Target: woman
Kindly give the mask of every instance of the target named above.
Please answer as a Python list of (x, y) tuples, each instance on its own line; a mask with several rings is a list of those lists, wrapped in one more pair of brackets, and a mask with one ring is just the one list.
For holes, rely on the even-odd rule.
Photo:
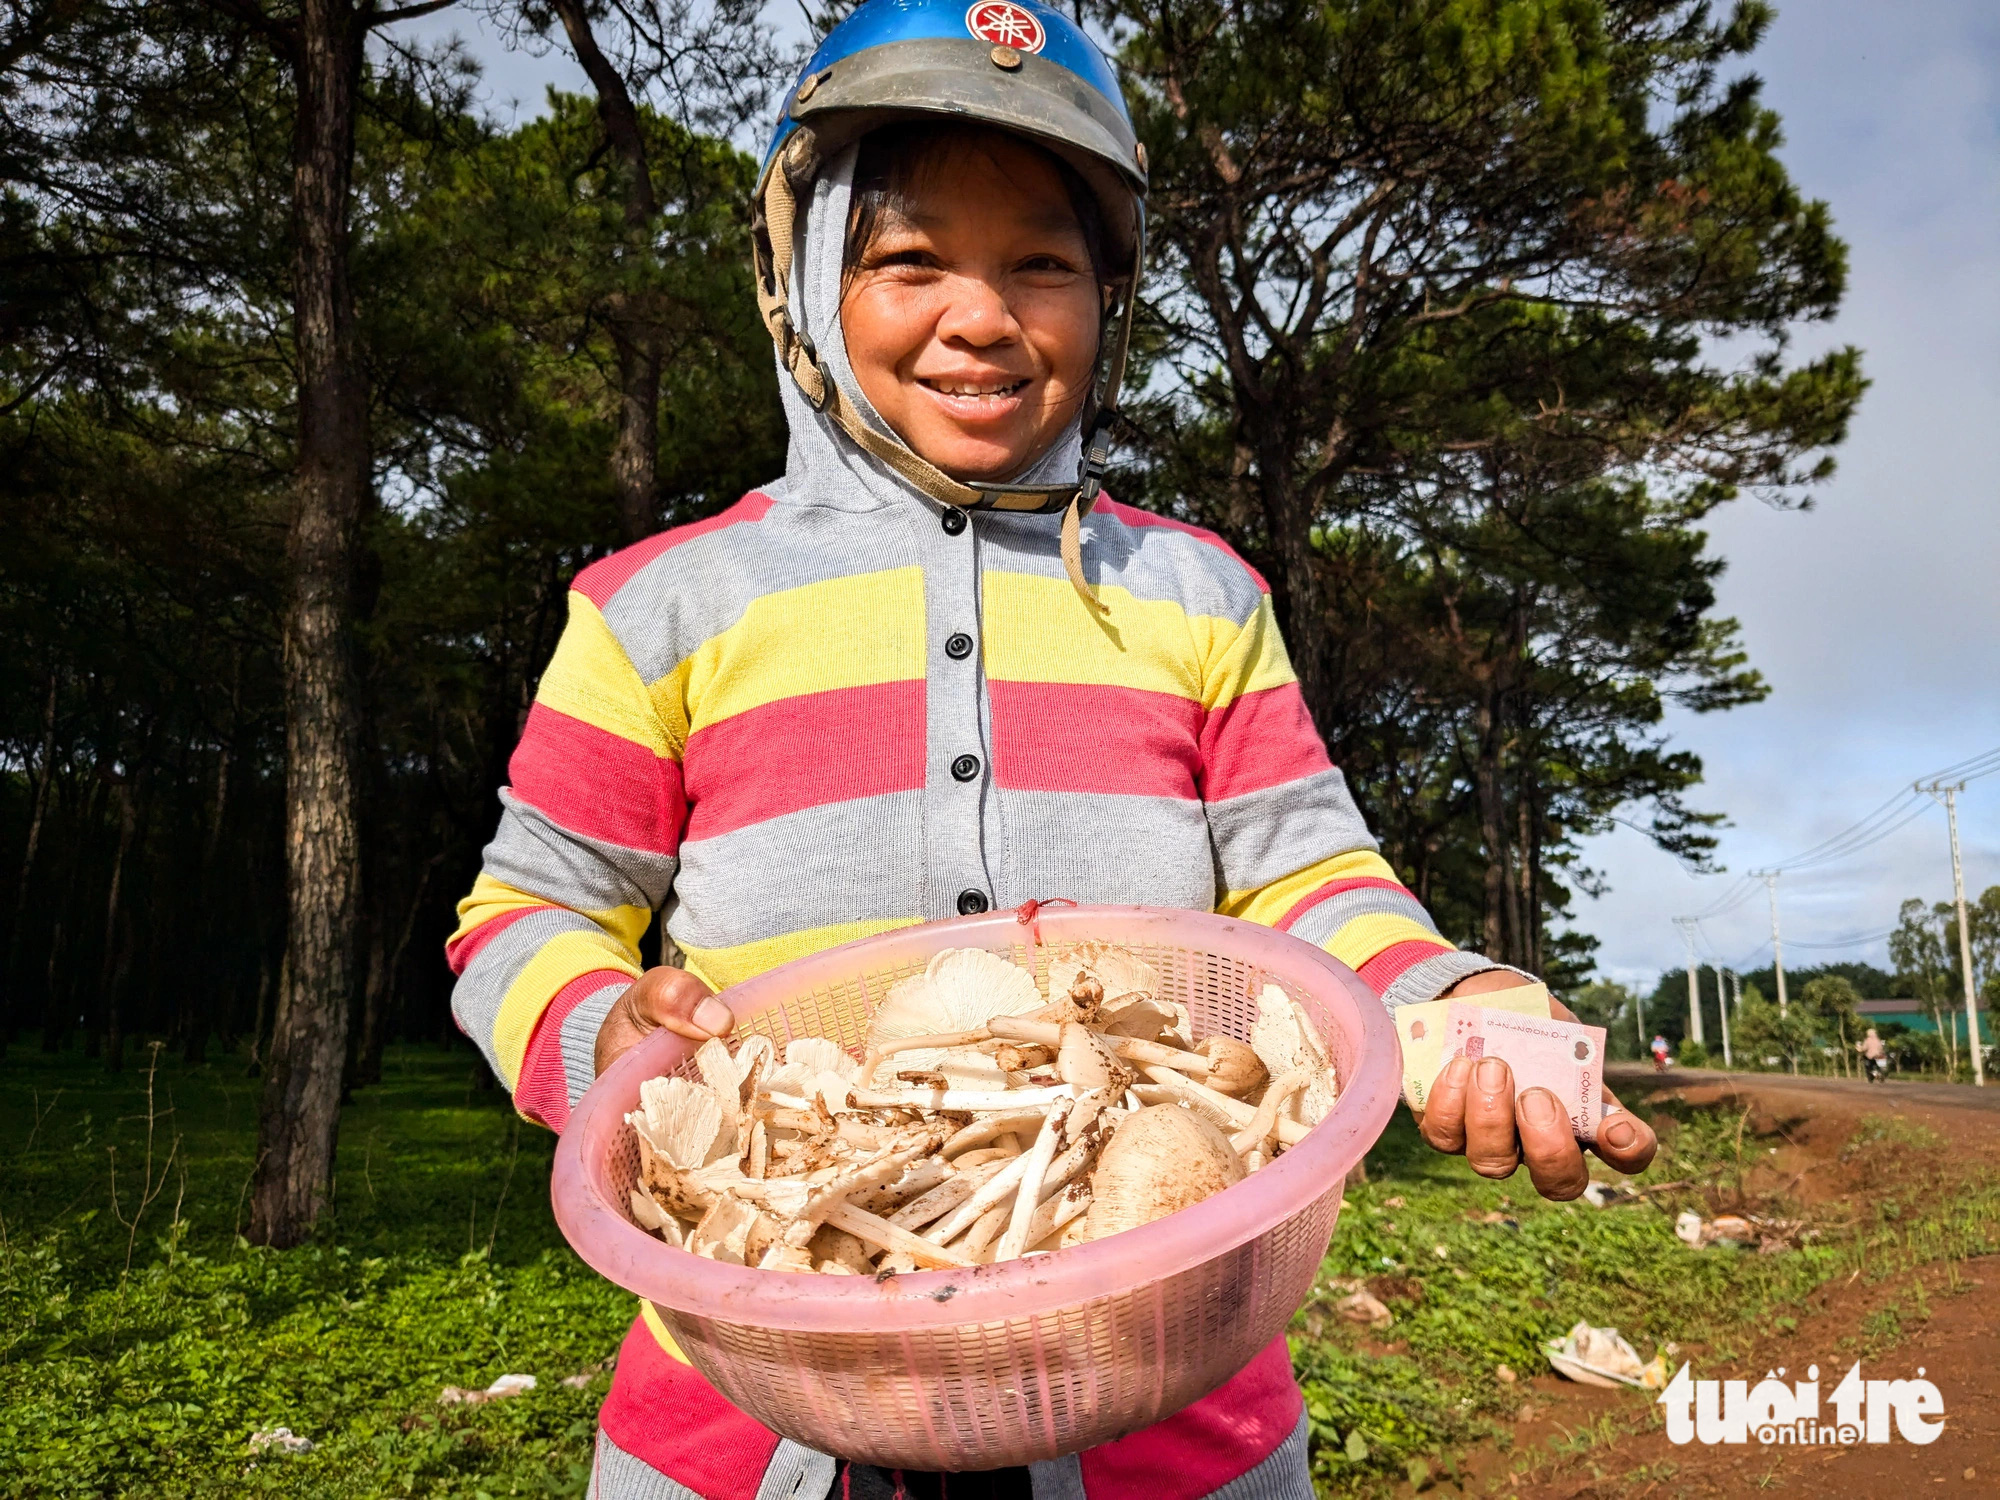
[[(791, 95), (760, 184), (759, 298), (778, 351), (791, 438), (785, 477), (711, 520), (664, 534), (586, 569), (510, 770), (501, 825), (452, 943), (456, 1013), (530, 1115), (558, 1128), (594, 1074), (656, 1025), (704, 1038), (730, 1022), (712, 991), (803, 954), (887, 928), (1051, 896), (1228, 911), (1323, 944), (1394, 1005), (1509, 986), (1525, 977), (1449, 945), (1380, 857), (1307, 716), (1260, 579), (1213, 536), (1100, 498), (1098, 419), (1115, 399), (1143, 235), (1144, 162), (1108, 65), (1058, 13), (1005, 0), (872, 0), (829, 36)], [(1223, 1388), (1156, 1427), (1087, 1453), (985, 1476), (890, 1476), (779, 1440), (700, 1380), (648, 1308), (627, 1339), (603, 1414), (592, 1493), (605, 1497), (992, 1493), (1309, 1496), (1303, 1412), (1281, 1339)], [(1525, 1160), (1544, 1193), (1575, 1197), (1588, 1178), (1560, 1105), (1543, 1089), (1515, 1095), (1504, 1063), (1448, 1070), (1423, 1121), (1426, 1138), (1500, 1177)], [(1628, 1172), (1651, 1159), (1651, 1132), (1619, 1113), (1598, 1149)], [(637, 940), (661, 908), (684, 967), (639, 970)]]

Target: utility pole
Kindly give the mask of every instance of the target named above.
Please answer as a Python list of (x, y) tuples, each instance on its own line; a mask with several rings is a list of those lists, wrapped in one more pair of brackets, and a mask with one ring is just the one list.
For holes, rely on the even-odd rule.
[(1718, 965), (1711, 965), (1717, 977), (1718, 1004), (1721, 1027), (1721, 1038), (1726, 1068), (1733, 1068), (1729, 1019), (1729, 997), (1723, 969)]
[(1775, 869), (1751, 873), (1762, 877), (1766, 883), (1769, 897), (1772, 925), (1772, 937), (1777, 995), (1781, 1016), (1785, 1015), (1787, 1010), (1787, 994), (1783, 962), (1776, 888), (1779, 871)]
[(1689, 1037), (1698, 1044), (1705, 1042), (1701, 1012), (1695, 942), (1697, 922), (1694, 918), (1683, 917), (1674, 919), (1676, 925), (1681, 929), (1686, 948), (1689, 1003)]
[(1974, 1086), (1984, 1086), (1982, 1047), (1977, 1011), (1956, 812), (1956, 794), (1964, 789), (1965, 781), (1949, 785), (1939, 782), (1916, 785), (1915, 789), (1943, 803), (1947, 811), (1965, 1003)]

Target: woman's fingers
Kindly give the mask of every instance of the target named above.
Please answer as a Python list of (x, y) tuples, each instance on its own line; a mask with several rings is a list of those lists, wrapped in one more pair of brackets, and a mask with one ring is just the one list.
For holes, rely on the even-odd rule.
[(1547, 1088), (1535, 1087), (1523, 1090), (1515, 1104), (1521, 1154), (1539, 1195), (1548, 1200), (1566, 1200), (1578, 1197), (1589, 1183), (1588, 1169), (1568, 1115), (1557, 1097)]
[(1464, 1113), (1465, 1154), (1469, 1164), (1483, 1177), (1508, 1178), (1520, 1164), (1513, 1081), (1510, 1067), (1500, 1058), (1481, 1058), (1472, 1066)]
[(1605, 1110), (1593, 1148), (1598, 1156), (1616, 1170), (1627, 1175), (1638, 1175), (1650, 1165), (1657, 1151), (1657, 1138), (1650, 1126), (1618, 1104), (1614, 1096), (1605, 1091)]
[(599, 1030), (594, 1049), (597, 1073), (603, 1073), (616, 1059), (654, 1029), (665, 1028), (696, 1043), (727, 1034), (734, 1026), (734, 1014), (727, 1005), (715, 998), (705, 982), (681, 969), (661, 966), (646, 971), (613, 1006)]
[(1469, 1060), (1458, 1058), (1449, 1063), (1434, 1082), (1419, 1125), (1420, 1133), (1433, 1148), (1444, 1154), (1461, 1154), (1465, 1148), (1464, 1115), (1472, 1065)]

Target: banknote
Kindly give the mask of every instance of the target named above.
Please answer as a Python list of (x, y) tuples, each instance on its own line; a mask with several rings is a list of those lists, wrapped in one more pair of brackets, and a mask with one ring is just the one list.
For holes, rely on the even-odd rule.
[(1452, 1002), (1447, 1015), (1447, 1051), (1450, 1057), (1498, 1057), (1510, 1064), (1517, 1092), (1539, 1086), (1552, 1092), (1568, 1115), (1577, 1138), (1586, 1141), (1594, 1140), (1603, 1109), (1603, 1065), (1606, 1029), (1574, 1022), (1515, 1014), (1481, 1005)]
[[(1449, 1010), (1457, 1001), (1439, 1000), (1398, 1007), (1393, 1013), (1401, 1047), (1405, 1098), (1412, 1110), (1423, 1111), (1432, 1084), (1450, 1056), (1446, 1049)], [(1551, 998), (1544, 984), (1536, 983), (1480, 994), (1474, 1004), (1513, 1013), (1543, 1018), (1551, 1016)]]

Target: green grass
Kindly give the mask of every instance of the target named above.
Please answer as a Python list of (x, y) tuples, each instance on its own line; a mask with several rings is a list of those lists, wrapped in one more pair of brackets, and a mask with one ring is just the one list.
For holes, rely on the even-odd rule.
[[(333, 1209), (314, 1245), (282, 1255), (240, 1240), (259, 1086), (234, 1058), (192, 1070), (167, 1057), (157, 1072), (152, 1170), (147, 1180), (144, 1066), (110, 1078), (95, 1065), (17, 1048), (0, 1066), (0, 1496), (496, 1496), (581, 1494), (605, 1373), (571, 1389), (561, 1377), (594, 1369), (614, 1351), (631, 1317), (632, 1299), (599, 1281), (562, 1245), (546, 1200), (553, 1138), (514, 1119), (500, 1094), (475, 1090), (469, 1056), (410, 1047), (391, 1052), (384, 1084), (363, 1091), (344, 1113)], [(2000, 1184), (1927, 1192), (1924, 1163), (1944, 1158), (1939, 1142), (1889, 1121), (1862, 1130), (1849, 1150), (1861, 1172), (1879, 1152), (1897, 1191), (1804, 1251), (1776, 1257), (1688, 1251), (1672, 1237), (1670, 1211), (1540, 1204), (1524, 1179), (1493, 1184), (1423, 1147), (1401, 1114), (1370, 1158), (1371, 1183), (1352, 1192), (1316, 1295), (1294, 1324), (1293, 1352), (1312, 1418), (1315, 1474), (1327, 1492), (1362, 1495), (1456, 1479), (1466, 1445), (1505, 1434), (1522, 1390), (1494, 1378), (1497, 1364), (1530, 1376), (1544, 1369), (1539, 1344), (1580, 1318), (1619, 1326), (1646, 1357), (1668, 1338), (1723, 1351), (1801, 1311), (1809, 1293), (1833, 1276), (1894, 1281), (1899, 1306), (1857, 1334), (1875, 1346), (1929, 1311), (1907, 1272), (2000, 1246)], [(1655, 1179), (1705, 1176), (1724, 1183), (1767, 1143), (1737, 1135), (1738, 1119), (1684, 1111)], [(1376, 1278), (1398, 1321), (1375, 1336), (1331, 1316), (1335, 1278)], [(476, 1408), (438, 1406), (443, 1385), (480, 1386), (509, 1371), (536, 1375), (535, 1392)], [(310, 1455), (250, 1459), (249, 1434), (282, 1424), (316, 1442)], [(1400, 1353), (1370, 1354), (1375, 1339), (1404, 1341)]]
[[(0, 1455), (0, 1494), (15, 1496), (276, 1494), (308, 1496), (582, 1494), (603, 1374), (579, 1391), (560, 1383), (613, 1354), (632, 1315), (632, 1299), (598, 1280), (563, 1247), (546, 1200), (553, 1137), (516, 1121), (499, 1094), (474, 1092), (469, 1056), (410, 1048), (391, 1053), (383, 1085), (363, 1091), (343, 1115), (333, 1211), (315, 1245), (283, 1254), (251, 1248), (237, 1238), (254, 1151), (257, 1086), (236, 1060), (190, 1070), (167, 1058), (157, 1073), (152, 1203), (131, 1231), (146, 1148), (144, 1067), (114, 1078), (74, 1057), (51, 1058), (16, 1048), (0, 1072)], [(476, 1408), (439, 1408), (443, 1385), (479, 1386), (515, 1370), (538, 1376), (536, 1392)], [(249, 1434), (281, 1424), (316, 1442), (313, 1454), (250, 1461)]]

